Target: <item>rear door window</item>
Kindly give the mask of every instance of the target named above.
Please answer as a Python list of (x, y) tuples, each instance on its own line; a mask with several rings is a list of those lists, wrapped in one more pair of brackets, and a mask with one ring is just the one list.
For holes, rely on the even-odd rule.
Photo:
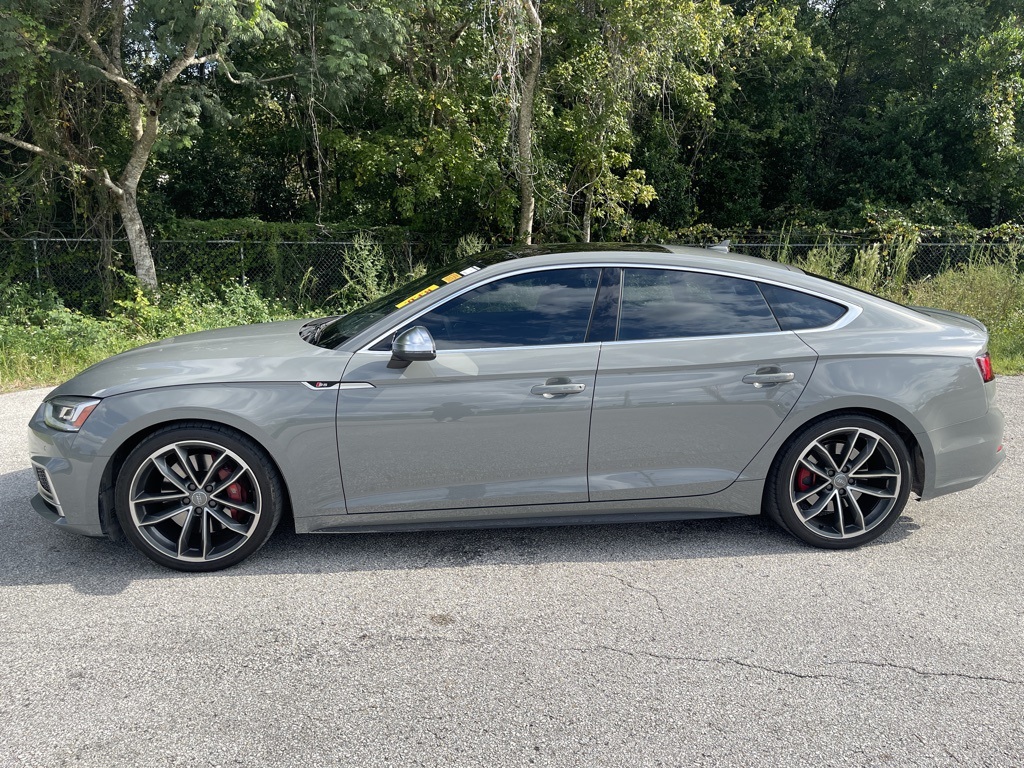
[(627, 268), (624, 275), (618, 336), (619, 341), (775, 332), (781, 329), (756, 284), (747, 280), (728, 276), (678, 270)]

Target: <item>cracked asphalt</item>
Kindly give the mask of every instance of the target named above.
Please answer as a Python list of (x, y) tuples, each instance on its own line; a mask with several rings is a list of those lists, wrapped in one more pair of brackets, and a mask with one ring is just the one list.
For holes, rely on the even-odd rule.
[(1024, 765), (1024, 490), (1024, 378), (1000, 378), (997, 390), (1007, 421), (1005, 463), (983, 487), (924, 503), (913, 502), (896, 526), (876, 543), (850, 553), (810, 550), (759, 518), (618, 526), (303, 537), (281, 530), (260, 554), (235, 569), (211, 575), (186, 575), (160, 569), (124, 545), (66, 535), (45, 525), (27, 506), (34, 488), (26, 457), (25, 424), (44, 391), (0, 395), (0, 684), (0, 766), (480, 766), (741, 766)]

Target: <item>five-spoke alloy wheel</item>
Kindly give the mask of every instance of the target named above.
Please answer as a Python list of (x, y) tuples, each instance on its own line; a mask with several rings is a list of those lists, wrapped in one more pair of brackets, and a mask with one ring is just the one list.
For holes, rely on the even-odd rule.
[(775, 465), (766, 492), (766, 510), (791, 533), (815, 546), (838, 549), (858, 546), (879, 536), (899, 517), (907, 502), (912, 484), (909, 455), (904, 441), (888, 426), (872, 418), (851, 415), (834, 417), (813, 425), (797, 435), (783, 451)]
[(162, 430), (144, 441), (131, 453), (118, 475), (115, 504), (121, 526), (134, 545), (154, 561), (180, 570), (199, 571), (214, 570), (234, 565), (264, 545), (281, 517), (282, 488), (276, 470), (259, 447), (244, 437), (220, 428), (186, 426)]

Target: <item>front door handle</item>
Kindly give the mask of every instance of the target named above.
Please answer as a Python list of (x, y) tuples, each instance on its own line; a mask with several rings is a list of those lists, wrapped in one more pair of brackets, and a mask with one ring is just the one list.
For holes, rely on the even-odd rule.
[(531, 393), (535, 395), (540, 395), (546, 398), (553, 398), (557, 396), (563, 396), (582, 392), (586, 389), (586, 385), (581, 383), (561, 383), (555, 384), (536, 385), (531, 388)]
[(742, 378), (742, 382), (748, 384), (753, 384), (756, 389), (766, 385), (772, 385), (789, 382), (794, 380), (795, 376), (794, 372), (772, 372), (748, 374)]

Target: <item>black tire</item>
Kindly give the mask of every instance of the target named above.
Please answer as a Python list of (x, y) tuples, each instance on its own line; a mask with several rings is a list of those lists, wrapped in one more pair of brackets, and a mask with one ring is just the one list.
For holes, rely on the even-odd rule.
[(191, 572), (214, 571), (233, 566), (251, 555), (266, 543), (281, 519), (284, 502), (283, 485), (279, 473), (260, 446), (248, 438), (226, 427), (189, 423), (163, 428), (141, 442), (130, 454), (119, 472), (115, 487), (115, 510), (125, 536), (143, 555), (168, 568)]
[(783, 447), (774, 463), (765, 488), (764, 511), (790, 533), (812, 546), (829, 549), (850, 549), (878, 538), (896, 521), (906, 506), (913, 483), (910, 455), (904, 440), (886, 424), (870, 417), (855, 415), (839, 415), (811, 424), (796, 435)]

